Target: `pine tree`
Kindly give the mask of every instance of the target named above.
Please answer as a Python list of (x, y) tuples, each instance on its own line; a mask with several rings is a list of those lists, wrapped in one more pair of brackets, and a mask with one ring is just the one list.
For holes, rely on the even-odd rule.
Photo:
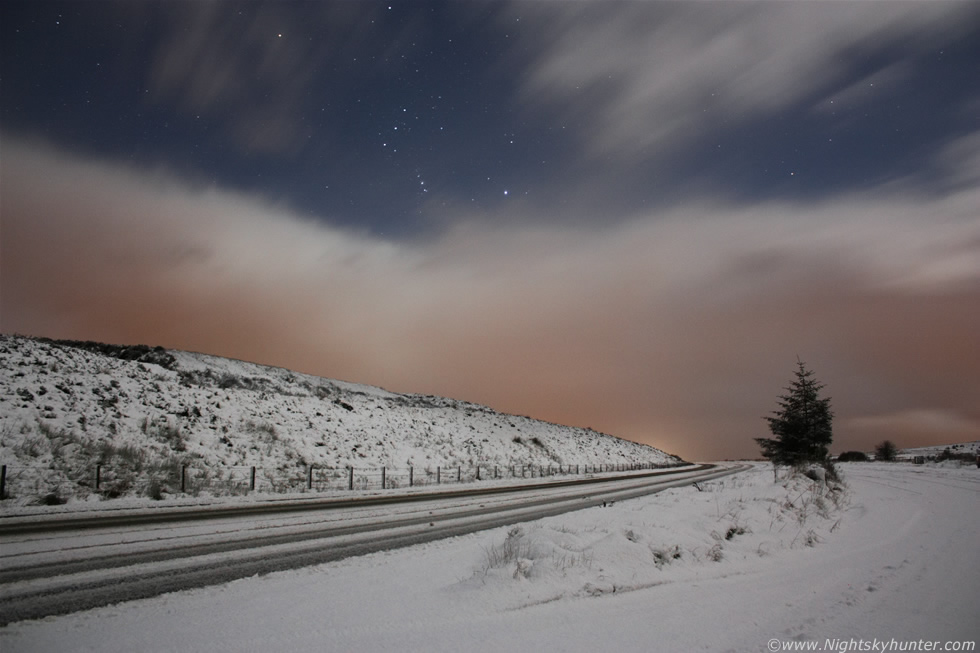
[(827, 459), (829, 446), (832, 440), (832, 417), (829, 398), (820, 398), (819, 392), (824, 386), (813, 379), (813, 374), (799, 358), (796, 378), (786, 390), (788, 394), (779, 397), (780, 410), (773, 411), (773, 416), (765, 417), (774, 438), (755, 438), (762, 449), (762, 455), (776, 465), (798, 466), (811, 462), (822, 463)]

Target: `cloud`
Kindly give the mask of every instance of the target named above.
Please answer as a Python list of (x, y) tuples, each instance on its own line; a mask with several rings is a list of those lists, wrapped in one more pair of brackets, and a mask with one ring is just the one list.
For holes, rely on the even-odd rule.
[(850, 112), (855, 116), (862, 115), (856, 111), (862, 106), (872, 103), (874, 97), (901, 84), (910, 75), (910, 64), (906, 61), (900, 61), (878, 69), (856, 81), (834, 91), (820, 102), (814, 109), (817, 113), (837, 113)]
[(858, 433), (868, 432), (874, 434), (864, 440), (870, 442), (875, 437), (890, 439), (894, 441), (915, 442), (918, 446), (941, 445), (968, 441), (976, 439), (977, 430), (975, 421), (964, 418), (954, 412), (931, 410), (908, 410), (887, 414), (856, 417), (847, 422), (846, 428)]
[(976, 383), (977, 334), (980, 330), (980, 189), (964, 187), (941, 198), (880, 190), (807, 205), (779, 201), (739, 207), (708, 200), (630, 219), (608, 229), (561, 225), (556, 220), (461, 216), (431, 240), (389, 242), (302, 218), (260, 197), (196, 186), (164, 171), (138, 170), (80, 157), (41, 144), (5, 137), (0, 170), (2, 225), (0, 260), (0, 327), (5, 332), (163, 345), (253, 360), (409, 392), (429, 392), (487, 403), (504, 410), (601, 429), (695, 458), (755, 455), (754, 443), (800, 355), (827, 385), (840, 421), (837, 441), (842, 448), (866, 448), (888, 435), (886, 422), (867, 419), (917, 410), (954, 417), (950, 437), (980, 437), (980, 386)]
[(948, 183), (956, 187), (966, 188), (980, 186), (980, 130), (949, 142), (939, 155), (937, 163), (941, 173)]
[(146, 81), (151, 101), (171, 103), (188, 116), (200, 115), (226, 123), (226, 137), (242, 150), (270, 154), (292, 154), (302, 148), (308, 129), (303, 116), (311, 89), (341, 62), (350, 63), (349, 50), (368, 37), (374, 12), (354, 3), (325, 3), (307, 6), (305, 12), (296, 12), (286, 3), (217, 3), (172, 3), (124, 8), (126, 12), (161, 13), (162, 35), (154, 44)]
[[(586, 145), (595, 157), (623, 159), (666, 157), (707, 131), (770, 115), (802, 101), (819, 105), (841, 92), (851, 101), (860, 97), (851, 79), (855, 64), (874, 61), (873, 55), (899, 44), (909, 57), (927, 49), (940, 38), (947, 39), (976, 22), (976, 8), (968, 3), (790, 2), (733, 3), (717, 2), (634, 2), (626, 3), (513, 3), (506, 18), (533, 25), (517, 49), (534, 52), (523, 77), (524, 96), (529, 105), (549, 107), (588, 136)], [(902, 74), (902, 66), (893, 62), (867, 73), (868, 81), (894, 82)]]

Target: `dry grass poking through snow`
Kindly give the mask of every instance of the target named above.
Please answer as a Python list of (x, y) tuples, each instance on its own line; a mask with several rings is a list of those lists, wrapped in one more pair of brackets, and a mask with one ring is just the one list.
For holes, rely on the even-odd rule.
[[(771, 467), (760, 464), (744, 473), (691, 487), (675, 488), (647, 497), (584, 510), (492, 532), (473, 576), (460, 584), (464, 586), (477, 585), (509, 603), (519, 594), (522, 606), (565, 598), (623, 592), (708, 574), (744, 573), (747, 568), (768, 564), (772, 556), (803, 555), (806, 548), (820, 545), (840, 527), (851, 499), (845, 482), (818, 483), (798, 473), (789, 473), (774, 483)], [(522, 592), (514, 595), (512, 583), (522, 583)]]
[[(564, 426), (494, 411), (488, 407), (448, 398), (388, 392), (382, 389), (202, 354), (90, 343), (68, 344), (0, 334), (0, 461), (7, 466), (7, 499), (2, 506), (144, 497), (184, 499), (192, 495), (234, 495), (247, 490), (249, 467), (257, 468), (257, 489), (263, 492), (303, 491), (312, 466), (317, 491), (346, 491), (348, 467), (359, 470), (355, 489), (380, 488), (380, 467), (386, 466), (388, 487), (408, 484), (409, 467), (413, 470), (413, 483), (434, 482), (439, 470), (460, 469), (471, 476), (480, 467), (485, 475), (524, 476), (525, 468), (548, 468), (643, 463), (659, 466), (682, 465), (681, 459), (654, 448), (584, 428)], [(187, 466), (186, 483), (181, 483), (181, 469)]]

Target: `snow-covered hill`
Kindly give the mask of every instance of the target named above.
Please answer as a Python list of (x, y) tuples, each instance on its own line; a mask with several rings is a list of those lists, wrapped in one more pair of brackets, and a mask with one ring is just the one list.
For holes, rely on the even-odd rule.
[(967, 457), (980, 455), (980, 441), (967, 442), (952, 444), (900, 449), (899, 458), (911, 458), (915, 457), (936, 458), (952, 455), (958, 455)]
[(569, 427), (497, 412), (480, 405), (432, 396), (397, 394), (376, 388), (296, 373), (292, 371), (201, 354), (146, 347), (72, 343), (5, 335), (0, 336), (0, 462), (8, 466), (8, 493), (25, 500), (27, 495), (86, 496), (93, 492), (96, 464), (106, 469), (101, 494), (127, 495), (173, 490), (183, 466), (190, 469), (196, 479), (230, 479), (236, 469), (255, 466), (266, 480), (302, 477), (312, 467), (318, 470), (416, 468), (416, 479), (430, 478), (434, 468), (511, 468), (515, 466), (677, 465), (684, 461), (657, 449), (586, 429)]

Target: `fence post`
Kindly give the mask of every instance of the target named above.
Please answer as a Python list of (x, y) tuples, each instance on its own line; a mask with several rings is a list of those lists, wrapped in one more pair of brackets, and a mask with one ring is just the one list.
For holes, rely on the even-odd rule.
[(498, 479), (499, 478), (498, 473), (498, 468), (496, 465), (494, 468), (494, 479)]
[(250, 472), (250, 491), (254, 491), (256, 486), (256, 467), (251, 465)]
[(480, 477), (480, 467), (478, 464), (476, 467), (476, 479), (477, 481), (481, 480)]
[(354, 487), (354, 467), (350, 465), (349, 469), (348, 482), (348, 489), (353, 491)]
[(6, 499), (6, 492), (5, 488), (7, 467), (5, 464), (0, 467), (0, 500)]
[(462, 465), (458, 466), (457, 475), (457, 483), (461, 482), (461, 466)]
[(312, 489), (313, 471), (313, 466), (312, 464), (308, 466), (307, 475), (307, 489), (310, 490)]
[(186, 490), (186, 465), (181, 465), (181, 474), (180, 481), (181, 493), (184, 493)]
[(436, 476), (437, 485), (441, 484), (441, 467), (437, 465)]
[(101, 464), (96, 464), (96, 471), (95, 488), (97, 491), (100, 490), (101, 478)]
[(381, 466), (381, 489), (385, 489), (386, 485), (386, 470), (385, 466)]
[(413, 487), (413, 479), (414, 481), (413, 474), (413, 468), (411, 465), (409, 468), (409, 487)]

